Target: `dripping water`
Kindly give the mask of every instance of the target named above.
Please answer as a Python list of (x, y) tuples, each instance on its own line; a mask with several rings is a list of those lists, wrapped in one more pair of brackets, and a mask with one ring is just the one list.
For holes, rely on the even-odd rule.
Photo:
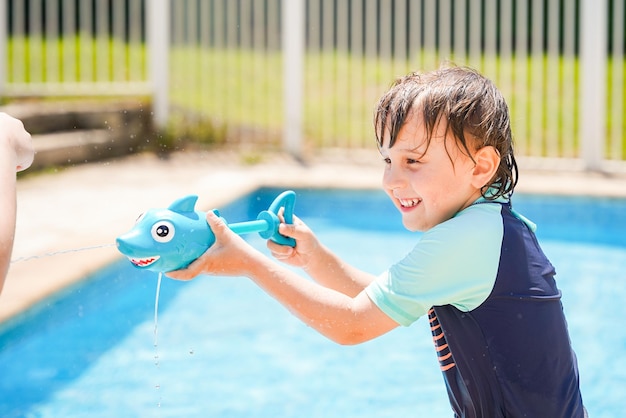
[(154, 338), (153, 342), (155, 349), (155, 365), (159, 366), (158, 359), (158, 310), (160, 290), (162, 277), (161, 271), (158, 276), (155, 299), (154, 316), (154, 333), (153, 331)]
[[(163, 273), (159, 271), (156, 289), (154, 311), (154, 326), (153, 335), (154, 357), (154, 363), (158, 370), (160, 365), (159, 361), (158, 340), (158, 311), (160, 292), (161, 284)], [(157, 381), (155, 388), (158, 392), (160, 389), (160, 383)], [(157, 404), (157, 407), (161, 408), (161, 395)]]

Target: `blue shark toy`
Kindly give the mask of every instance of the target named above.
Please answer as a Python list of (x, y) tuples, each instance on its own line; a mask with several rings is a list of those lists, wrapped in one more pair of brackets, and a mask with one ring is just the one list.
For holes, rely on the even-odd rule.
[[(176, 200), (166, 209), (152, 209), (140, 216), (135, 225), (130, 231), (116, 239), (117, 249), (126, 256), (136, 268), (162, 272), (167, 272), (184, 268), (201, 255), (215, 242), (215, 236), (207, 224), (205, 212), (194, 210), (198, 197), (193, 194)], [(292, 224), (295, 201), (295, 192), (286, 190), (276, 198), (267, 210), (259, 213), (257, 220), (230, 224), (229, 228), (238, 234), (257, 232), (263, 237), (284, 245), (295, 246), (295, 239), (278, 234), (279, 219), (278, 214), (280, 209), (284, 208), (283, 216), (286, 223)]]

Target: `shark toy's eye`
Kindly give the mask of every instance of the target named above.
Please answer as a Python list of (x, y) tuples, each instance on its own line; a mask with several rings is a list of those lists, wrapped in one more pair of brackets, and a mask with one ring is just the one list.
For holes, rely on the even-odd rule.
[(155, 223), (152, 227), (151, 234), (153, 239), (158, 242), (163, 243), (170, 242), (173, 238), (175, 233), (175, 229), (173, 224), (167, 221), (162, 221)]

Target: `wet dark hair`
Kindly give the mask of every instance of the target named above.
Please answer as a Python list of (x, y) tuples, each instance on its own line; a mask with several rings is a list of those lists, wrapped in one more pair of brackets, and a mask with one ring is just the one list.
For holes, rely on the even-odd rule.
[(501, 196), (511, 196), (518, 180), (518, 168), (514, 157), (509, 112), (505, 99), (492, 82), (474, 70), (465, 67), (447, 66), (431, 72), (409, 74), (396, 80), (389, 90), (381, 98), (376, 108), (374, 124), (378, 148), (382, 147), (386, 132), (389, 136), (389, 148), (394, 145), (401, 129), (407, 120), (414, 115), (420, 116), (426, 129), (427, 149), (438, 124), (442, 122), (446, 123), (446, 133), (452, 133), (460, 150), (474, 161), (470, 149), (478, 150), (486, 146), (493, 146), (500, 156), (500, 164), (492, 180), (480, 190), (484, 198), (493, 200)]

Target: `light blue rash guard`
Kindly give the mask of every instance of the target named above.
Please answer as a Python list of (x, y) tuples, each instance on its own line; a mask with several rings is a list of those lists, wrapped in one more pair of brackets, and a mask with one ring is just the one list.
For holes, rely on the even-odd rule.
[(571, 346), (561, 303), (561, 294), (554, 280), (555, 270), (540, 248), (534, 233), (534, 225), (512, 210), (508, 201), (488, 202), (480, 198), (476, 203), (460, 212), (453, 218), (425, 232), (413, 250), (366, 288), (367, 295), (386, 315), (405, 327), (427, 313), (437, 355), (455, 417), (515, 417), (576, 418), (585, 416), (580, 390), (576, 358)]
[(426, 314), (432, 306), (450, 304), (463, 311), (469, 311), (480, 305), (489, 295), (495, 282), (503, 233), (503, 227), (500, 212), (500, 204), (474, 204), (447, 221), (436, 226), (424, 233), (419, 242), (405, 258), (393, 265), (366, 289), (369, 296), (385, 313), (401, 325), (407, 326)]

